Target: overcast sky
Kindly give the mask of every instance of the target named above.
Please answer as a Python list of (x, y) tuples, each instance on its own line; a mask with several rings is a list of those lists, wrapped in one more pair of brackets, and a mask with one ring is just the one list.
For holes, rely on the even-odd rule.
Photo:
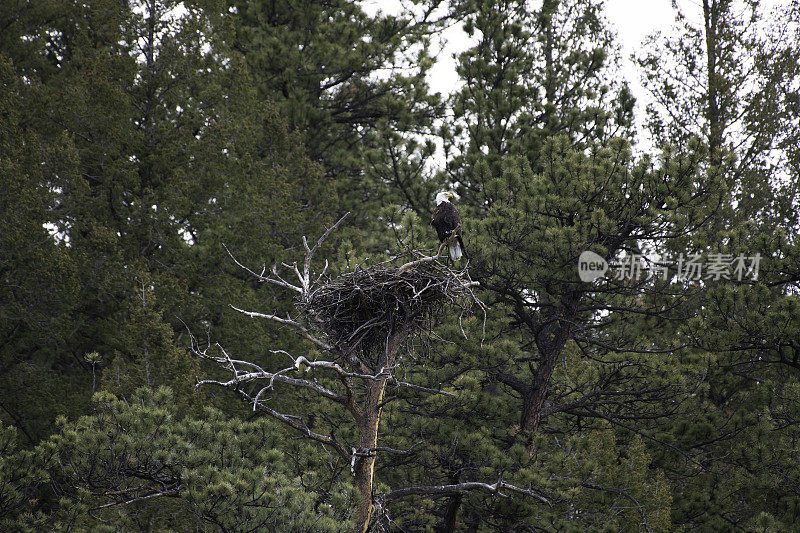
[[(643, 106), (648, 101), (647, 94), (639, 82), (639, 72), (630, 59), (630, 55), (638, 50), (640, 44), (647, 35), (658, 30), (665, 30), (673, 24), (675, 15), (671, 0), (607, 0), (605, 14), (617, 33), (618, 42), (622, 49), (623, 73), (628, 82), (640, 108), (636, 114), (640, 121), (643, 116)], [(460, 84), (455, 69), (456, 62), (452, 55), (466, 50), (473, 42), (461, 29), (460, 25), (449, 28), (442, 33), (447, 43), (441, 53), (437, 54), (437, 62), (429, 73), (429, 82), (433, 90), (446, 94), (450, 93)], [(380, 10), (386, 13), (398, 13), (401, 9), (400, 2), (393, 0), (364, 0), (359, 2), (367, 13), (373, 14)], [(678, 4), (690, 20), (701, 20), (701, 10), (699, 0), (679, 0)]]
[[(670, 0), (608, 0), (606, 4), (606, 16), (615, 29), (626, 60), (629, 55), (636, 50), (641, 42), (648, 34), (658, 30), (668, 28), (674, 20), (674, 12)], [(435, 89), (447, 93), (457, 82), (457, 76), (455, 72), (455, 63), (452, 58), (452, 54), (465, 50), (471, 42), (459, 27), (452, 27), (445, 31), (444, 36), (448, 43), (445, 53), (440, 55), (432, 73), (431, 82)], [(389, 8), (392, 2), (369, 0), (362, 3), (368, 12), (380, 9), (386, 12), (391, 12)], [(693, 14), (698, 10), (693, 2), (680, 2), (681, 7)], [(682, 4), (687, 4), (686, 9)]]
[[(642, 42), (648, 34), (661, 30), (667, 30), (674, 24), (676, 13), (671, 0), (606, 0), (605, 16), (617, 34), (617, 41), (621, 48), (623, 74), (637, 100), (637, 108), (636, 117), (641, 129), (644, 117), (644, 108), (651, 99), (640, 83), (640, 72), (631, 59), (631, 54), (638, 51)], [(465, 50), (473, 43), (461, 29), (459, 25), (446, 29), (443, 36), (447, 43), (441, 53), (437, 54), (437, 62), (429, 74), (429, 82), (433, 90), (446, 94), (451, 93), (459, 83), (453, 55)], [(701, 0), (677, 0), (678, 7), (690, 22), (702, 25), (702, 8)], [(379, 10), (389, 14), (401, 10), (398, 0), (364, 0), (360, 3), (367, 13), (373, 14)], [(762, 6), (767, 13), (776, 5), (785, 5), (797, 0), (762, 0)], [(640, 149), (648, 150), (648, 139), (640, 136)]]

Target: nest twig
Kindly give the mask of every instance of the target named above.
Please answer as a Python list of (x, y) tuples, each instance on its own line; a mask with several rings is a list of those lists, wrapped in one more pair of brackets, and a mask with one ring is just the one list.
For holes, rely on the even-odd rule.
[(376, 355), (385, 345), (393, 334), (400, 332), (410, 335), (420, 330), (447, 307), (460, 308), (459, 320), (474, 305), (484, 306), (471, 290), (478, 283), (471, 280), (466, 269), (454, 270), (436, 260), (440, 255), (427, 256), (417, 251), (401, 255), (389, 261), (320, 280), (299, 302), (298, 306), (310, 325), (324, 336), (332, 346), (337, 346), (340, 352), (359, 357), (364, 362), (374, 361)]

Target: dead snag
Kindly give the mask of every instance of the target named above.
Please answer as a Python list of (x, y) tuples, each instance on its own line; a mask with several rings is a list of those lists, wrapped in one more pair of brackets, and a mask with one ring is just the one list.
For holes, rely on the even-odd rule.
[[(411, 252), (381, 263), (331, 276), (327, 270), (327, 261), (320, 274), (312, 275), (312, 257), (333, 229), (342, 222), (344, 216), (322, 236), (312, 248), (303, 237), (305, 256), (302, 264), (283, 265), (298, 279), (296, 283), (283, 278), (275, 265), (267, 276), (265, 267), (259, 273), (244, 266), (229, 252), (235, 263), (261, 280), (296, 293), (296, 316), (281, 317), (274, 314), (232, 308), (251, 317), (269, 320), (291, 328), (321, 351), (322, 355), (314, 360), (278, 349), (270, 351), (288, 356), (293, 364), (282, 369), (269, 370), (249, 361), (232, 357), (218, 344), (201, 350), (193, 340), (192, 350), (201, 357), (213, 360), (233, 374), (229, 381), (203, 380), (197, 385), (214, 384), (234, 389), (256, 409), (297, 430), (302, 437), (324, 444), (349, 463), (361, 500), (356, 511), (356, 533), (366, 533), (374, 517), (373, 484), (376, 456), (381, 449), (378, 445), (381, 414), (387, 383), (428, 393), (447, 394), (397, 380), (394, 373), (410, 340), (443, 313), (452, 307), (465, 315), (473, 304), (484, 307), (471, 290), (477, 283), (470, 280), (466, 270), (456, 271), (438, 262), (439, 253), (429, 256), (419, 252)], [(272, 407), (264, 393), (275, 389), (276, 385), (305, 389), (324, 399), (342, 405), (353, 418), (358, 432), (346, 441), (333, 432), (329, 435), (313, 430), (306, 422), (317, 404), (307, 405), (306, 416), (281, 412)], [(332, 383), (298, 377), (293, 370), (302, 368), (313, 369), (327, 373), (335, 379)], [(242, 386), (249, 383), (258, 383), (256, 388)]]

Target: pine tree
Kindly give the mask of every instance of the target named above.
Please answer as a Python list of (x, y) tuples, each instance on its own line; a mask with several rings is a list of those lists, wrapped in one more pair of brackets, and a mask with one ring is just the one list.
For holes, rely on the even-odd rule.
[[(306, 157), (301, 143), (269, 102), (260, 102), (242, 61), (211, 32), (210, 14), (196, 5), (177, 12), (178, 2), (149, 1), (130, 5), (102, 1), (72, 6), (59, 3), (3, 8), (2, 67), (2, 104), (3, 190), (2, 218), (16, 231), (3, 234), (2, 374), (3, 422), (17, 426), (30, 447), (51, 432), (56, 415), (65, 414), (72, 420), (89, 409), (92, 393), (104, 389), (128, 399), (140, 387), (171, 386), (180, 415), (200, 413), (201, 401), (225, 402), (193, 393), (199, 366), (186, 349), (186, 329), (224, 331), (231, 346), (284, 334), (271, 327), (250, 328), (227, 305), (273, 298), (275, 294), (242, 278), (222, 244), (246, 261), (256, 256), (280, 263), (286, 243), (322, 222), (332, 195), (322, 186), (320, 169)], [(53, 509), (55, 494), (42, 487), (33, 510)]]
[[(666, 242), (679, 247), (681, 232), (699, 230), (722, 191), (718, 175), (704, 171), (705, 148), (696, 142), (683, 153), (666, 148), (658, 159), (632, 160), (628, 143), (613, 134), (628, 136), (632, 103), (623, 87), (616, 103), (607, 104), (609, 70), (604, 58), (614, 53), (594, 3), (546, 3), (538, 13), (521, 4), (477, 4), (468, 20), (479, 37), (477, 46), (463, 55), (460, 70), (467, 86), (455, 99), (457, 116), (465, 119), (462, 130), (454, 132), (449, 178), (459, 185), (471, 245), (471, 272), (480, 279), (492, 311), (486, 326), (489, 341), (456, 341), (421, 379), (450, 381), (465, 400), (429, 408), (430, 418), (438, 422), (405, 437), (406, 448), (423, 434), (432, 451), (419, 457), (421, 470), (404, 469), (407, 459), (396, 462), (399, 477), (424, 475), (454, 482), (473, 472), (503, 472), (506, 478), (531, 483), (564, 506), (558, 518), (542, 518), (542, 504), (525, 500), (506, 506), (459, 495), (416, 511), (414, 505), (399, 508), (413, 527), (435, 526), (450, 532), (461, 519), (472, 527), (518, 527), (522, 523), (580, 523), (585, 528), (621, 520), (597, 504), (606, 496), (639, 502), (628, 484), (606, 484), (602, 469), (580, 475), (562, 465), (559, 454), (573, 446), (585, 451), (580, 457), (591, 464), (610, 451), (590, 445), (599, 435), (612, 436), (614, 452), (623, 457), (637, 434), (658, 452), (670, 448), (655, 421), (665, 421), (676, 412), (672, 400), (688, 397), (698, 375), (677, 373), (674, 339), (655, 336), (636, 317), (658, 322), (684, 319), (683, 307), (674, 303), (692, 296), (692, 289), (681, 284), (611, 280), (600, 286), (587, 286), (577, 279), (577, 258), (582, 251), (593, 250), (612, 261), (642, 253)], [(650, 512), (663, 517), (669, 512), (671, 489), (654, 464), (651, 499), (640, 506), (640, 528)], [(541, 28), (538, 41), (528, 29), (534, 22)], [(398, 407), (398, 426), (406, 426), (402, 407)], [(470, 330), (472, 338), (482, 339), (481, 327)], [(568, 447), (558, 436), (564, 434), (572, 438)], [(668, 518), (656, 527), (670, 530)]]
[[(362, 529), (458, 531), (595, 530), (790, 530), (800, 519), (798, 487), (798, 266), (796, 200), (797, 127), (797, 5), (782, 13), (774, 28), (751, 2), (743, 12), (727, 1), (705, 0), (702, 28), (679, 18), (679, 28), (640, 58), (657, 103), (649, 115), (658, 155), (631, 156), (633, 101), (615, 69), (615, 46), (595, 0), (462, 2), (452, 4), (442, 19), (439, 3), (417, 3), (399, 15), (367, 15), (357, 3), (254, 1), (0, 2), (0, 331), (0, 530), (115, 529), (330, 531)], [(296, 301), (262, 278), (296, 259), (301, 235), (320, 235), (345, 210), (355, 211), (341, 237), (317, 250), (333, 278), (404, 249), (426, 248), (436, 241), (427, 221), (433, 192), (447, 184), (458, 190), (471, 278), (479, 280), (485, 309), (456, 319), (447, 314), (390, 364), (392, 379), (345, 376), (320, 363), (324, 348), (278, 320), (257, 321), (229, 307), (294, 314)], [(655, 270), (654, 253), (762, 255), (758, 279), (681, 281), (673, 265), (662, 279), (613, 277), (622, 268)], [(423, 80), (432, 61), (429, 37), (447, 21), (462, 21), (477, 43), (458, 58), (464, 86), (450, 100), (451, 120)], [(210, 386), (194, 390), (197, 378), (224, 383), (233, 364), (225, 357), (247, 358), (252, 368), (281, 369), (264, 393), (234, 379), (229, 387), (285, 417), (240, 418), (240, 406)], [(587, 249), (612, 262), (610, 276), (590, 283), (578, 279), (577, 257)], [(444, 172), (432, 174), (433, 130), (438, 126), (447, 160)], [(208, 350), (224, 368), (198, 360), (196, 338), (211, 340)], [(317, 403), (311, 389), (322, 386), (338, 401)], [(346, 401), (353, 389), (367, 414)], [(288, 393), (289, 379), (303, 387)]]
[(485, 161), (495, 176), (500, 172), (499, 161), (504, 155), (525, 155), (536, 170), (540, 169), (539, 154), (546, 139), (555, 135), (565, 135), (575, 147), (586, 147), (597, 142), (604, 143), (615, 136), (627, 137), (631, 134), (633, 99), (615, 71), (616, 51), (613, 36), (603, 21), (601, 2), (577, 0), (573, 1), (546, 1), (538, 9), (523, 1), (483, 2), (464, 2), (459, 14), (464, 20), (466, 33), (477, 37), (477, 44), (459, 56), (457, 70), (465, 85), (452, 99), (456, 123), (445, 132), (445, 149), (451, 155), (447, 171), (450, 182), (465, 184), (470, 193), (466, 198), (476, 197), (485, 186), (482, 175), (472, 172), (478, 159)]
[[(76, 171), (74, 146), (66, 136), (44, 139), (27, 124), (22, 113), (24, 87), (10, 61), (0, 54), (0, 151), (3, 155), (0, 161), (0, 223), (4, 229), (0, 238), (0, 372), (0, 413), (3, 421), (16, 427), (25, 444), (30, 446), (48, 434), (56, 413), (76, 415), (87, 401), (56, 372), (73, 364), (71, 357), (63, 352), (72, 331), (70, 315), (77, 306), (78, 275), (76, 262), (64, 247), (56, 242), (60, 235), (52, 236), (51, 214), (60, 205), (54, 175), (74, 176)], [(85, 377), (78, 376), (78, 387), (87, 385)]]
[(228, 21), (232, 28), (231, 47), (242, 54), (258, 89), (258, 97), (274, 101), (289, 123), (290, 130), (299, 132), (312, 160), (321, 164), (325, 173), (325, 186), (337, 194), (339, 215), (350, 210), (354, 215), (347, 223), (361, 230), (356, 237), (365, 248), (382, 253), (393, 241), (386, 225), (373, 215), (383, 209), (390, 211), (396, 205), (419, 213), (428, 212), (434, 189), (433, 185), (424, 185), (426, 159), (433, 151), (432, 143), (423, 139), (433, 133), (434, 120), (443, 114), (439, 96), (430, 92), (425, 76), (433, 62), (430, 50), (431, 35), (440, 29), (443, 22), (437, 14), (440, 2), (413, 2), (397, 15), (383, 14), (368, 15), (358, 3), (343, 0), (291, 2), (280, 0), (230, 1), (219, 25)]
[(730, 2), (702, 2), (702, 26), (694, 26), (680, 12), (674, 32), (659, 40), (651, 38), (651, 51), (639, 59), (656, 102), (649, 110), (651, 131), (655, 138), (680, 146), (693, 137), (708, 147), (708, 170), (722, 176), (727, 190), (707, 229), (684, 241), (695, 251), (732, 257), (761, 255), (761, 269), (757, 280), (712, 283), (702, 289), (686, 317), (693, 317), (677, 332), (696, 353), (688, 363), (705, 377), (679, 423), (663, 431), (703, 467), (703, 476), (691, 475), (676, 467), (674, 481), (680, 488), (674, 512), (675, 522), (691, 528), (754, 528), (757, 521), (788, 526), (796, 519), (794, 495), (778, 490), (770, 495), (771, 483), (757, 473), (753, 463), (768, 464), (774, 480), (792, 478), (791, 459), (784, 454), (784, 440), (796, 439), (797, 425), (786, 420), (785, 413), (796, 409), (792, 401), (781, 401), (784, 390), (795, 388), (794, 359), (791, 338), (795, 337), (793, 280), (796, 276), (794, 237), (797, 231), (796, 192), (790, 161), (797, 113), (794, 105), (797, 49), (788, 25), (792, 12), (774, 12), (775, 22), (766, 17), (758, 2), (748, 3), (745, 10)]
[[(73, 165), (70, 171), (53, 170), (40, 184), (52, 198), (45, 220), (62, 241), (56, 248), (74, 263), (78, 278), (68, 337), (59, 349), (68, 373), (82, 376), (84, 406), (92, 391), (85, 386), (88, 373), (106, 368), (106, 385), (125, 383), (130, 372), (132, 382), (119, 391), (167, 383), (188, 371), (188, 355), (174, 344), (184, 325), (206, 320), (209, 326), (222, 326), (230, 293), (239, 291), (254, 299), (254, 288), (236, 281), (223, 242), (242, 254), (244, 244), (260, 251), (267, 245), (276, 254), (296, 232), (318, 223), (329, 196), (321, 189), (318, 171), (302, 154), (301, 148), (269, 104), (259, 103), (241, 63), (212, 37), (209, 18), (196, 6), (181, 16), (175, 13), (176, 2), (147, 1), (137, 8), (106, 1), (74, 9), (51, 5), (52, 11), (18, 10), (19, 42), (39, 43), (39, 49), (8, 47), (20, 81), (20, 103), (26, 126), (49, 144), (64, 140), (73, 152), (63, 161)], [(97, 351), (101, 358), (90, 367), (82, 356)], [(26, 25), (37, 27), (36, 34), (26, 42)], [(188, 378), (183, 388), (188, 394), (192, 382)]]
[(648, 130), (658, 145), (669, 143), (684, 147), (689, 138), (696, 136), (708, 147), (709, 163), (724, 175), (731, 199), (718, 216), (731, 224), (751, 220), (774, 227), (798, 222), (791, 202), (796, 194), (787, 179), (793, 172), (786, 156), (795, 140), (794, 128), (790, 124), (795, 113), (792, 81), (797, 78), (796, 46), (792, 44), (791, 26), (792, 13), (778, 8), (771, 14), (758, 1), (741, 6), (727, 0), (702, 1), (701, 25), (690, 22), (686, 15), (678, 9), (675, 27), (666, 35), (655, 34), (647, 41), (645, 51), (638, 58), (646, 85), (654, 100), (648, 107)]
[[(104, 392), (94, 396), (94, 413), (71, 423), (61, 418), (58, 433), (29, 452), (14, 450), (14, 430), (0, 428), (3, 436), (0, 470), (3, 474), (0, 496), (6, 504), (0, 517), (6, 530), (23, 528), (59, 530), (70, 529), (112, 530), (116, 528), (181, 530), (209, 527), (214, 529), (239, 531), (252, 530), (306, 532), (329, 532), (349, 530), (347, 502), (355, 497), (350, 486), (324, 494), (308, 491), (302, 478), (296, 477), (281, 449), (280, 437), (268, 419), (248, 421), (228, 417), (214, 408), (206, 408), (202, 418), (180, 417), (170, 390), (138, 389), (127, 402)], [(58, 506), (50, 512), (20, 513), (13, 521), (5, 514), (17, 507), (23, 510), (36, 508), (35, 500), (24, 501), (22, 496), (38, 483), (46, 483), (61, 497)]]

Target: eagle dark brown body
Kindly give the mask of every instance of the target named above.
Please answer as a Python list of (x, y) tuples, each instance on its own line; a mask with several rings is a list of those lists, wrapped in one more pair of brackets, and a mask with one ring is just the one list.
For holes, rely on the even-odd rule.
[(437, 233), (440, 242), (444, 242), (450, 238), (455, 230), (457, 240), (449, 245), (450, 255), (454, 261), (460, 259), (464, 249), (462, 238), (461, 216), (455, 206), (448, 201), (442, 201), (436, 206), (431, 223)]

